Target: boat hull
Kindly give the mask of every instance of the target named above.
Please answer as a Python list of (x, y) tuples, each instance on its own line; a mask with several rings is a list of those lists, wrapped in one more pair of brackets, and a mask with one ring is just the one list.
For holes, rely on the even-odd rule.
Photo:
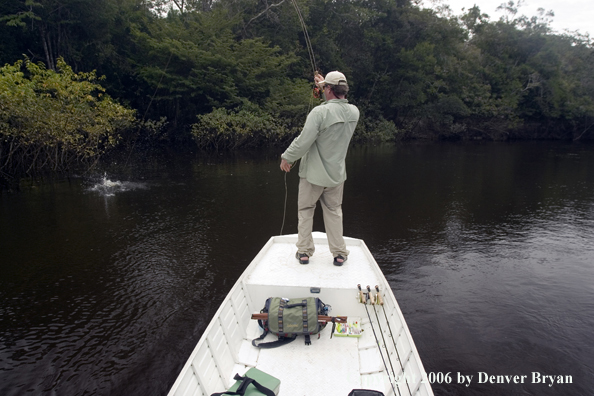
[[(280, 395), (347, 395), (353, 389), (376, 389), (387, 395), (433, 395), (421, 361), (406, 323), (390, 287), (370, 252), (361, 239), (345, 238), (350, 255), (342, 267), (334, 266), (325, 233), (313, 233), (316, 252), (310, 259), (310, 265), (301, 265), (295, 258), (296, 235), (278, 236), (271, 238), (241, 275), (215, 314), (170, 391), (169, 396), (208, 395), (226, 390), (234, 383), (233, 376), (237, 373), (241, 375), (251, 367), (255, 367), (281, 380)], [(332, 336), (332, 326), (328, 326), (312, 339), (312, 345), (306, 347), (302, 337), (291, 343), (275, 349), (260, 349), (252, 346), (251, 341), (263, 332), (251, 315), (259, 312), (268, 297), (304, 298), (317, 297), (332, 307), (332, 316), (347, 316), (362, 328), (361, 334), (353, 337)], [(358, 284), (379, 288), (384, 304), (366, 305), (359, 302)], [(275, 337), (270, 335), (263, 341), (273, 341)]]

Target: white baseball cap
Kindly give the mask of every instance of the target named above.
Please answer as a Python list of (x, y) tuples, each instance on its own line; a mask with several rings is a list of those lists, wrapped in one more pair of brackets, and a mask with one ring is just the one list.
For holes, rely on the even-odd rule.
[(320, 82), (320, 84), (341, 85), (347, 85), (347, 81), (345, 75), (342, 73), (337, 71), (333, 71), (326, 74), (326, 75), (323, 81)]

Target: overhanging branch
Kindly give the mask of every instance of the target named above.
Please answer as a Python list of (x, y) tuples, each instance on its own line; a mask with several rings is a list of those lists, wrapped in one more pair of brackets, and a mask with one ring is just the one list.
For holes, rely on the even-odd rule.
[(257, 19), (264, 14), (268, 12), (271, 8), (276, 7), (277, 7), (283, 4), (286, 0), (282, 0), (282, 1), (276, 4), (272, 4), (270, 5), (263, 11), (248, 21), (244, 27), (244, 30), (255, 20)]

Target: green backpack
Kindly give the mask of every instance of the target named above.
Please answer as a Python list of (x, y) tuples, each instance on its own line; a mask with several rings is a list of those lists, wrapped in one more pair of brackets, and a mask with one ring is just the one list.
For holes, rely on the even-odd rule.
[[(317, 298), (313, 297), (288, 299), (287, 298), (271, 297), (266, 300), (265, 306), (260, 313), (268, 313), (268, 319), (257, 321), (264, 330), (262, 335), (252, 341), (253, 345), (260, 348), (274, 348), (288, 343), (293, 341), (300, 335), (305, 335), (305, 345), (311, 345), (310, 335), (317, 334), (326, 326), (326, 322), (320, 323), (318, 320), (318, 315), (327, 315), (330, 307)], [(278, 336), (278, 340), (266, 343), (257, 343), (264, 338), (270, 332)]]

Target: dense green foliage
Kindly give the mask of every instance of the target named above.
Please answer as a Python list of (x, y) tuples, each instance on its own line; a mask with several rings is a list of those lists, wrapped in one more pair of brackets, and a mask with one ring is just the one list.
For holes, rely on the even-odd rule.
[(18, 61), (13, 65), (6, 65), (0, 69), (0, 173), (5, 179), (24, 174), (31, 174), (46, 169), (59, 171), (66, 170), (74, 164), (86, 163), (91, 164), (106, 150), (117, 144), (119, 131), (129, 128), (134, 121), (134, 112), (115, 103), (96, 82), (95, 73), (76, 73), (59, 57), (56, 61), (56, 71), (46, 69), (44, 65)]
[(61, 56), (76, 71), (94, 71), (106, 77), (102, 83), (108, 93), (136, 110), (141, 120), (167, 120), (162, 131), (145, 136), (129, 132), (122, 140), (142, 138), (151, 145), (194, 139), (203, 148), (238, 148), (285, 142), (299, 130), (309, 109), (318, 102), (311, 97), (312, 66), (299, 16), (303, 17), (318, 67), (323, 72), (339, 69), (349, 77), (351, 88), (349, 99), (361, 109), (363, 117), (354, 137), (358, 141), (408, 139), (490, 139), (531, 138), (584, 139), (594, 137), (594, 52), (589, 35), (553, 33), (548, 24), (549, 13), (531, 17), (522, 16), (512, 1), (502, 6), (503, 17), (494, 21), (475, 6), (459, 18), (447, 14), (447, 8), (437, 11), (421, 8), (407, 0), (277, 0), (273, 3), (250, 0), (102, 0), (5, 0), (0, 7), (0, 64), (12, 64), (27, 55), (33, 62), (43, 61), (49, 70), (60, 69), (63, 76), (65, 64), (57, 65)]
[(193, 125), (192, 133), (201, 149), (235, 149), (241, 147), (252, 148), (257, 147), (264, 143), (276, 143), (279, 141), (286, 141), (287, 136), (291, 136), (283, 125), (266, 113), (259, 114), (243, 110), (237, 112), (229, 111), (223, 108), (218, 108), (207, 114), (200, 115), (197, 123)]

